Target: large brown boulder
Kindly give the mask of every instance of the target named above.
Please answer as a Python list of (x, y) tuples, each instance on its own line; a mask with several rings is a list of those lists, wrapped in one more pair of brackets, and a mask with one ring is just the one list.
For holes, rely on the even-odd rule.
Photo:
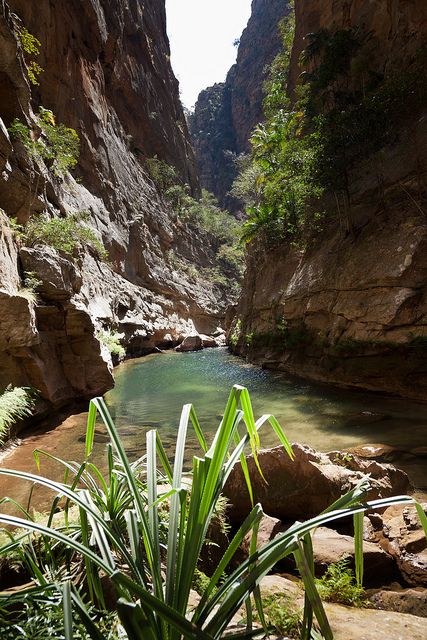
[(200, 335), (202, 342), (202, 347), (205, 348), (214, 348), (218, 346), (216, 339), (212, 336), (211, 336), (203, 334)]
[(176, 351), (181, 352), (185, 352), (198, 351), (203, 349), (203, 344), (202, 337), (197, 333), (192, 335), (186, 336), (180, 345), (176, 347)]
[[(371, 490), (368, 497), (372, 499), (405, 493), (409, 488), (409, 479), (405, 473), (388, 464), (381, 464), (375, 461), (360, 459), (356, 456), (349, 456), (350, 469), (346, 467), (347, 459), (330, 454), (319, 453), (305, 445), (293, 444), (294, 462), (290, 459), (283, 447), (259, 451), (258, 458), (265, 480), (260, 476), (252, 455), (247, 458), (255, 502), (261, 503), (266, 513), (283, 521), (303, 520), (317, 515), (345, 493), (354, 487), (366, 474), (370, 474)], [(232, 522), (240, 523), (252, 508), (240, 462), (234, 468), (227, 482), (224, 492), (231, 504), (228, 514)]]

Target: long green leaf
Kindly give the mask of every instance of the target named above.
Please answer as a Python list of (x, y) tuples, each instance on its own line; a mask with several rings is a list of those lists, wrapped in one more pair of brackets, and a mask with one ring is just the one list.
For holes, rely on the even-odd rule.
[[(301, 637), (301, 640), (310, 640), (312, 635), (313, 619), (313, 606), (307, 592), (305, 592), (304, 601), (304, 606)], [(301, 540), (303, 548), (303, 552), (306, 559), (307, 569), (314, 577), (314, 557), (311, 533), (307, 533)]]
[(72, 612), (71, 589), (70, 581), (66, 581), (63, 585), (62, 590), (62, 600), (64, 616), (64, 632), (65, 640), (73, 640), (73, 617)]
[(0, 468), (0, 476), (4, 475), (29, 481), (41, 485), (54, 491), (57, 493), (66, 497), (87, 511), (91, 516), (105, 531), (123, 555), (125, 557), (129, 556), (127, 550), (108, 523), (101, 517), (98, 510), (90, 507), (82, 497), (80, 491), (75, 491), (64, 485), (47, 478), (21, 471), (17, 471)]
[(74, 604), (77, 612), (85, 628), (88, 633), (91, 640), (105, 640), (105, 636), (99, 631), (96, 625), (92, 619), (85, 605), (81, 599), (77, 594), (72, 591), (71, 593), (71, 597)]
[[(177, 560), (177, 551), (179, 543), (179, 537), (185, 535), (179, 529), (181, 501), (178, 493), (171, 497), (170, 506), (168, 538), (167, 553), (166, 584), (166, 602), (170, 605), (176, 605), (176, 582)], [(173, 474), (172, 488), (176, 490), (182, 489), (182, 475), (188, 424), (192, 407), (191, 405), (184, 405), (182, 412), (177, 436)]]
[(95, 403), (91, 402), (89, 405), (89, 409), (88, 416), (86, 432), (85, 451), (86, 458), (90, 456), (93, 448), (94, 437), (96, 425), (97, 407)]
[(357, 513), (353, 515), (354, 531), (355, 555), (355, 571), (357, 586), (362, 587), (363, 585), (364, 564), (363, 547), (363, 537), (364, 517), (364, 513)]
[(145, 548), (152, 578), (159, 585), (161, 581), (161, 567), (154, 562), (155, 552), (155, 546), (158, 542), (153, 540), (148, 520), (142, 495), (139, 489), (139, 485), (120, 439), (119, 435), (105, 403), (103, 398), (95, 398), (91, 402), (97, 409), (107, 429), (112, 443), (123, 466), (125, 477), (134, 500), (134, 504), (138, 515), (138, 519), (142, 526), (143, 530), (142, 540)]
[(423, 527), (426, 538), (427, 538), (427, 517), (424, 511), (422, 505), (417, 502), (415, 502), (415, 506), (422, 526)]
[(193, 622), (198, 622), (203, 623), (207, 616), (204, 608), (210, 596), (213, 592), (228, 566), (242, 543), (244, 538), (253, 528), (256, 524), (260, 522), (264, 514), (260, 504), (254, 507), (232, 539), (212, 576), (208, 585), (204, 592), (192, 618)]
[(111, 573), (110, 567), (106, 564), (90, 549), (81, 544), (74, 539), (61, 533), (60, 531), (49, 528), (41, 524), (5, 514), (0, 513), (0, 522), (14, 527), (18, 527), (44, 535), (59, 541), (68, 546), (75, 551), (93, 562), (109, 576)]
[(159, 640), (157, 633), (157, 628), (152, 626), (152, 625), (141, 607), (135, 603), (120, 599), (117, 604), (117, 610), (121, 621), (126, 631), (128, 640)]
[(174, 608), (170, 607), (165, 603), (148, 592), (140, 585), (136, 583), (122, 573), (116, 572), (112, 577), (113, 581), (120, 587), (124, 587), (140, 599), (141, 604), (144, 608), (145, 613), (155, 611), (161, 618), (165, 620), (180, 633), (186, 638), (190, 638), (198, 640), (212, 640), (211, 636), (187, 620), (185, 616), (177, 612)]
[(158, 509), (156, 504), (157, 498), (157, 476), (156, 445), (156, 433), (153, 429), (146, 434), (147, 448), (147, 479), (148, 499), (149, 503), (148, 510), (148, 521), (151, 532), (152, 544), (153, 564), (160, 569), (152, 574), (154, 591), (157, 597), (163, 599), (164, 595), (163, 590), (163, 583), (160, 570), (161, 564), (160, 551), (159, 530)]
[[(315, 584), (314, 577), (306, 558), (302, 544), (299, 541), (297, 547), (293, 553), (302, 579), (304, 584), (305, 592), (309, 600), (314, 612), (322, 634), (326, 640), (333, 640), (333, 634), (331, 629), (320, 597)], [(306, 638), (309, 640), (311, 633), (311, 624), (307, 630)]]
[(169, 482), (172, 483), (173, 477), (173, 471), (168, 458), (160, 437), (158, 431), (156, 431), (156, 435), (157, 451), (159, 458), (167, 477)]

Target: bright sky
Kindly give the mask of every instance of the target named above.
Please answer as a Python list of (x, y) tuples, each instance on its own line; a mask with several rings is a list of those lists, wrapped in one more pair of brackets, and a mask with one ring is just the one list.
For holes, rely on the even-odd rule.
[(185, 106), (192, 108), (200, 91), (213, 84), (224, 80), (229, 69), (235, 62), (237, 51), (232, 42), (239, 38), (249, 19), (252, 0), (166, 0), (168, 24), (168, 31), (171, 47), (171, 60), (175, 74), (180, 82), (181, 99)]

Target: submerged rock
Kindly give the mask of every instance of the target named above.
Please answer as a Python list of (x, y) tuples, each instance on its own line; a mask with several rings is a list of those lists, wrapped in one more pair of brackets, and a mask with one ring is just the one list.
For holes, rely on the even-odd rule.
[(398, 456), (401, 452), (400, 450), (392, 446), (383, 444), (365, 444), (367, 445), (358, 446), (347, 450), (348, 453), (353, 454), (361, 458), (370, 459), (377, 459), (392, 460)]

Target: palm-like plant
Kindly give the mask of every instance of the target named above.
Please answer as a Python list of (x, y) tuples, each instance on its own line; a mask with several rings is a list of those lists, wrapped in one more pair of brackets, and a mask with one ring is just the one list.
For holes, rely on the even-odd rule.
[[(10, 475), (40, 484), (53, 490), (60, 497), (79, 506), (80, 524), (74, 527), (53, 527), (50, 517), (48, 525), (0, 513), (1, 522), (41, 535), (48, 545), (49, 556), (56, 558), (59, 549), (66, 550), (68, 573), (77, 559), (85, 564), (86, 595), (78, 591), (64, 571), (60, 577), (61, 587), (55, 587), (58, 575), (49, 581), (34, 561), (38, 586), (44, 593), (61, 591), (63, 601), (65, 639), (73, 639), (73, 612), (78, 615), (90, 638), (98, 640), (102, 638), (87, 607), (88, 598), (104, 609), (105, 579), (115, 588), (114, 606), (129, 640), (179, 640), (186, 638), (213, 640), (221, 638), (233, 617), (244, 603), (250, 609), (251, 594), (263, 620), (259, 582), (281, 558), (293, 553), (304, 582), (306, 593), (302, 638), (314, 638), (313, 623), (314, 616), (325, 640), (332, 639), (332, 633), (314, 582), (313, 558), (310, 534), (316, 527), (336, 519), (355, 515), (357, 580), (361, 584), (363, 560), (361, 528), (365, 509), (383, 507), (397, 502), (414, 503), (412, 498), (405, 496), (364, 504), (363, 500), (368, 484), (364, 482), (339, 500), (321, 515), (305, 523), (297, 523), (257, 551), (256, 544), (258, 526), (263, 514), (261, 506), (256, 505), (232, 539), (194, 610), (189, 612), (190, 594), (200, 555), (221, 492), (236, 462), (240, 459), (251, 495), (249, 474), (244, 455), (245, 446), (250, 445), (255, 456), (259, 443), (258, 431), (266, 422), (272, 426), (289, 455), (293, 456), (292, 449), (277, 421), (271, 416), (264, 416), (255, 422), (247, 389), (235, 385), (230, 395), (222, 421), (209, 448), (192, 405), (183, 408), (178, 431), (174, 465), (170, 464), (157, 431), (148, 432), (146, 456), (135, 465), (129, 462), (113, 422), (102, 399), (90, 403), (86, 447), (87, 456), (91, 452), (97, 412), (101, 415), (110, 436), (108, 481), (87, 460), (82, 466), (66, 465), (68, 472), (73, 472), (73, 481), (60, 483), (36, 475), (0, 469), (0, 475)], [(194, 458), (190, 483), (184, 473), (185, 443), (190, 424), (195, 429), (203, 454)], [(243, 539), (251, 531), (252, 535), (251, 555), (224, 579), (224, 575)], [(249, 627), (229, 637), (234, 638), (249, 638), (264, 632)], [(11, 541), (1, 552), (6, 553), (23, 543), (23, 539)], [(167, 535), (161, 526), (166, 504), (168, 505)], [(427, 519), (420, 506), (416, 506), (427, 534)], [(161, 481), (166, 480), (169, 486), (159, 491)], [(163, 470), (160, 476), (157, 460)], [(113, 448), (118, 460), (113, 461)], [(141, 477), (141, 462), (145, 467)]]

